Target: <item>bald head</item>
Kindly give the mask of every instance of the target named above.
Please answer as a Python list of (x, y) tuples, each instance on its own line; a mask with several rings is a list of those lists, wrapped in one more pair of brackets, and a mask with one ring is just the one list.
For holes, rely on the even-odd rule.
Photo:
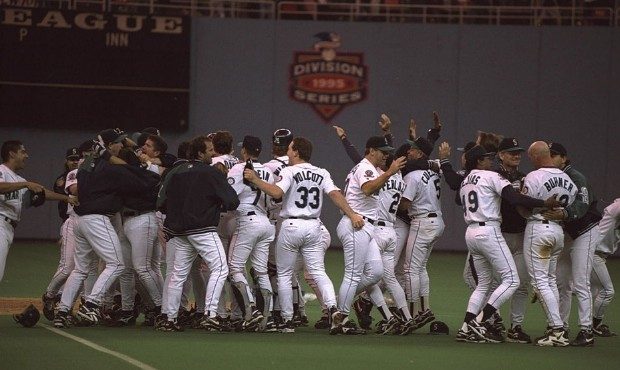
[(537, 168), (545, 166), (551, 166), (552, 164), (550, 152), (549, 147), (547, 143), (543, 141), (536, 141), (529, 147), (528, 151), (528, 155), (533, 165)]

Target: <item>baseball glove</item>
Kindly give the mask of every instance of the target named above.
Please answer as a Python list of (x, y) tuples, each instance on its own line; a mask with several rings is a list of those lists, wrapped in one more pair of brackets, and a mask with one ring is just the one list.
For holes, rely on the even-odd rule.
[(40, 192), (34, 192), (30, 190), (28, 190), (29, 204), (32, 207), (38, 207), (44, 204), (46, 199), (44, 190)]

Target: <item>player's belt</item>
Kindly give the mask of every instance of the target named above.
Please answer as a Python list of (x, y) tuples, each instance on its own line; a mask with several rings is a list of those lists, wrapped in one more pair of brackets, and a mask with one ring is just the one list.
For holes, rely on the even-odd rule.
[(314, 220), (318, 218), (304, 217), (288, 217), (288, 219), (299, 219), (310, 220)]
[(251, 212), (247, 212), (246, 216), (252, 216), (256, 215), (256, 212), (254, 211), (249, 211)]
[(139, 211), (131, 210), (126, 210), (121, 213), (122, 217), (133, 217), (138, 216), (149, 213), (154, 212), (154, 210)]
[(371, 224), (374, 225), (376, 221), (365, 216), (362, 216), (362, 218)]
[(18, 224), (18, 222), (9, 218), (10, 217), (2, 216), (2, 218), (14, 228), (16, 228)]
[(438, 217), (438, 214), (433, 212), (432, 212), (425, 215), (412, 216), (411, 218), (412, 220), (418, 218), (434, 218)]
[(386, 227), (384, 226), (392, 227), (394, 226), (392, 222), (387, 221), (383, 221), (379, 220), (378, 222), (377, 220), (377, 226), (379, 226)]

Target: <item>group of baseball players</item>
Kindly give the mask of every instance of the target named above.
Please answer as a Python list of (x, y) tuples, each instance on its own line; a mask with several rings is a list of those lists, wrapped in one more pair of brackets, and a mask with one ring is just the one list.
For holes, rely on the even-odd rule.
[[(264, 149), (260, 138), (245, 135), (236, 158), (233, 137), (227, 130), (199, 136), (179, 145), (176, 157), (167, 153), (168, 147), (157, 128), (149, 127), (131, 136), (118, 129), (103, 130), (97, 137), (67, 151), (65, 169), (51, 190), (17, 176), (29, 155), (21, 141), (4, 142), (0, 178), (0, 280), (22, 206), (39, 205), (44, 200), (58, 200), (62, 220), (60, 263), (42, 298), (45, 316), (59, 329), (75, 325), (134, 326), (139, 313), (145, 314), (143, 324), (164, 331), (181, 331), (187, 327), (217, 331), (260, 331), (290, 333), (308, 324), (300, 282), (301, 274), (316, 295), (324, 313), (314, 326), (334, 334), (357, 335), (372, 329), (371, 309), (376, 306), (382, 318), (374, 330), (380, 334), (408, 335), (430, 323), (432, 332), (449, 332), (430, 309), (430, 283), (426, 266), (434, 246), (445, 230), (440, 202), (442, 177), (455, 193), (455, 202), (463, 208), (468, 252), (463, 277), (472, 291), (456, 341), (480, 343), (517, 342), (546, 346), (593, 346), (595, 336), (616, 335), (601, 321), (615, 291), (604, 261), (618, 249), (620, 233), (620, 198), (600, 212), (588, 180), (571, 165), (565, 146), (537, 140), (527, 150), (515, 139), (482, 132), (462, 149), (461, 170), (455, 170), (450, 163), (451, 146), (445, 142), (438, 146), (438, 159), (430, 159), (443, 124), (434, 112), (434, 124), (426, 138), (417, 136), (415, 120), (410, 122), (407, 142), (395, 148), (389, 116), (382, 115), (378, 123), (383, 135), (368, 138), (363, 155), (358, 153), (341, 127), (333, 126), (354, 166), (340, 190), (327, 170), (311, 164), (312, 142), (283, 128), (273, 132), (271, 158), (266, 164), (258, 160)], [(325, 270), (324, 257), (332, 238), (320, 219), (325, 193), (343, 214), (336, 230), (344, 252), (344, 277), (337, 293)], [(523, 331), (524, 314), (530, 285), (549, 322), (543, 336), (533, 339)], [(577, 297), (580, 330), (571, 342), (568, 327), (572, 294)], [(525, 150), (535, 170), (526, 175), (518, 170)], [(510, 300), (510, 326), (507, 330), (498, 309)], [(196, 298), (195, 307), (189, 306), (190, 291)], [(354, 310), (360, 327), (349, 316)]]

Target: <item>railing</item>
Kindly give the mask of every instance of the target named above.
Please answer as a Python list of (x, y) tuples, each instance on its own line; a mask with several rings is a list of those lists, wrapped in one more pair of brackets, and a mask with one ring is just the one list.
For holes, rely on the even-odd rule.
[(291, 1), (278, 2), (278, 19), (300, 19), (323, 20), (356, 21), (436, 23), (453, 23), (458, 24), (473, 23), (498, 25), (503, 24), (558, 25), (580, 26), (585, 25), (595, 25), (614, 26), (614, 20), (618, 23), (618, 17), (612, 8), (596, 7), (581, 8), (577, 7), (536, 7), (514, 6), (454, 6), (432, 5), (380, 4), (332, 3), (326, 4), (302, 3)]
[(251, 18), (346, 21), (436, 23), (451, 24), (532, 25), (589, 26), (620, 26), (620, 7), (616, 9), (607, 7), (507, 6), (473, 6), (386, 4), (373, 4), (329, 2), (324, 4), (308, 1), (282, 1), (277, 3), (271, 0), (39, 0), (0, 0), (0, 4), (27, 7), (41, 7), (67, 9), (82, 11), (97, 11), (195, 16), (202, 16), (218, 18)]

